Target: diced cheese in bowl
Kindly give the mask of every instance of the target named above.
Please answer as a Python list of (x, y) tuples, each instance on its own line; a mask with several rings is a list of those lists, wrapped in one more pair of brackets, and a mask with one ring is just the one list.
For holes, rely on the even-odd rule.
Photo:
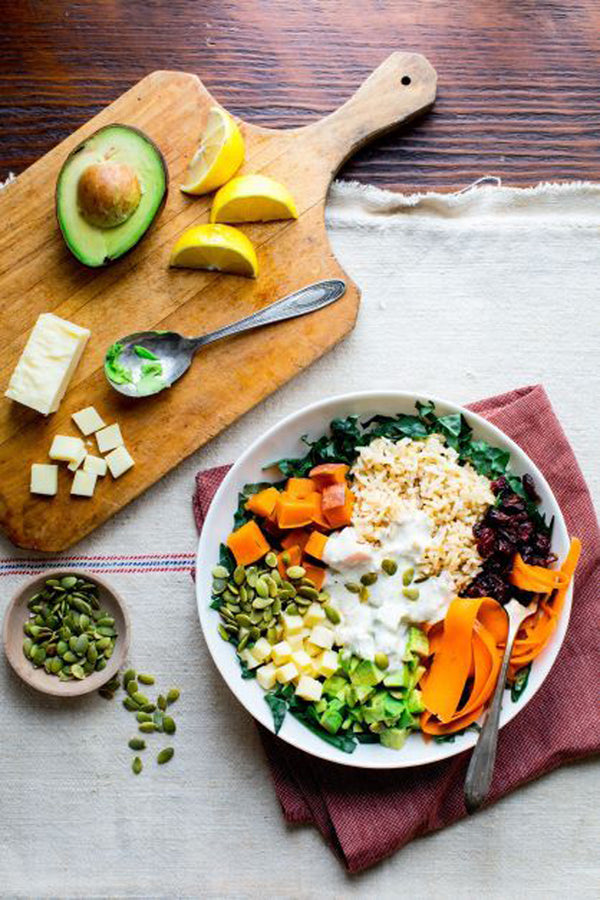
[(321, 682), (307, 675), (302, 675), (299, 680), (295, 691), (296, 695), (307, 701), (317, 701), (321, 699), (322, 691), (323, 688)]
[(56, 435), (53, 440), (49, 453), (51, 459), (68, 462), (70, 463), (76, 461), (79, 457), (82, 451), (85, 453), (85, 446), (83, 440), (80, 438), (62, 435)]
[(267, 691), (272, 689), (276, 683), (277, 667), (272, 663), (262, 666), (256, 670), (256, 677), (257, 681), (262, 688)]
[(256, 642), (250, 650), (251, 654), (260, 662), (263, 662), (271, 656), (272, 648), (270, 644), (266, 639), (261, 637)]
[(297, 649), (291, 653), (291, 660), (296, 666), (301, 673), (310, 673), (313, 667), (311, 658), (304, 649)]
[(277, 669), (276, 677), (278, 682), (282, 684), (286, 684), (298, 677), (299, 673), (296, 666), (293, 662), (289, 662)]
[(325, 621), (326, 617), (322, 607), (319, 603), (312, 603), (309, 607), (304, 617), (304, 624), (309, 628), (320, 624)]
[(289, 643), (285, 640), (284, 640), (270, 648), (273, 661), (276, 666), (281, 666), (288, 662), (291, 658), (292, 650)]
[(327, 678), (334, 674), (338, 668), (338, 655), (337, 651), (331, 650), (324, 650), (316, 659), (318, 666), (318, 674), (319, 674)]
[(32, 464), (31, 471), (30, 491), (33, 493), (48, 496), (52, 496), (56, 495), (58, 487), (58, 466), (49, 464)]
[(325, 649), (331, 649), (333, 645), (334, 635), (332, 630), (322, 625), (317, 625), (310, 631), (309, 639), (312, 644)]
[(86, 436), (105, 428), (105, 423), (94, 407), (90, 406), (83, 409), (73, 414), (72, 418), (75, 423), (81, 432)]

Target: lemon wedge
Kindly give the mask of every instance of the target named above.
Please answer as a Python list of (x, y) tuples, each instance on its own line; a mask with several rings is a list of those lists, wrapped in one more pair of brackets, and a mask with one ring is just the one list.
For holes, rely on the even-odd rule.
[(293, 196), (284, 185), (266, 176), (254, 174), (238, 176), (219, 189), (215, 196), (210, 216), (211, 222), (226, 222), (230, 223), (295, 219), (299, 217)]
[(175, 267), (195, 268), (228, 273), (256, 279), (258, 272), (258, 263), (253, 244), (241, 231), (228, 225), (204, 224), (188, 228), (178, 239), (173, 249), (170, 260), (170, 266)]
[(205, 132), (199, 147), (189, 164), (185, 183), (179, 187), (183, 192), (195, 195), (207, 193), (226, 183), (237, 171), (244, 159), (244, 141), (236, 124), (226, 112), (218, 107), (211, 107)]

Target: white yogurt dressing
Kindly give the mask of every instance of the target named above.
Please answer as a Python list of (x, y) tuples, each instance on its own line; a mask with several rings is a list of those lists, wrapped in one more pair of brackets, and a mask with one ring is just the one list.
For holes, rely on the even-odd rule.
[[(336, 629), (336, 641), (363, 659), (373, 659), (375, 652), (386, 652), (393, 668), (401, 664), (409, 625), (425, 622), (436, 622), (443, 618), (455, 593), (451, 576), (445, 572), (412, 586), (420, 591), (418, 599), (412, 601), (403, 595), (402, 574), (408, 568), (417, 568), (426, 547), (430, 542), (432, 529), (430, 519), (423, 511), (415, 510), (407, 513), (402, 519), (390, 525), (377, 545), (360, 540), (354, 528), (349, 526), (330, 536), (325, 546), (323, 560), (329, 566), (326, 587), (331, 596), (333, 605), (340, 611), (342, 620)], [(357, 594), (349, 592), (345, 586), (348, 581), (358, 583), (362, 574), (378, 572), (378, 580), (369, 587), (369, 600), (362, 604)], [(398, 572), (390, 577), (381, 570), (381, 561), (392, 558), (398, 565)]]

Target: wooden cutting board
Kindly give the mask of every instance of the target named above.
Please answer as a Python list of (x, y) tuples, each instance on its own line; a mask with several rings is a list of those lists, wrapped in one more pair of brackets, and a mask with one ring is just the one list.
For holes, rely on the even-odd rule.
[[(206, 272), (168, 269), (168, 260), (175, 238), (188, 226), (207, 221), (212, 197), (189, 198), (178, 191), (188, 162), (197, 147), (210, 105), (217, 104), (196, 76), (184, 72), (153, 72), (22, 174), (16, 183), (0, 194), (0, 390), (2, 394), (38, 314), (49, 311), (90, 329), (93, 334), (59, 411), (47, 418), (0, 396), (0, 528), (20, 547), (57, 552), (70, 546), (114, 514), (182, 460), (341, 340), (354, 327), (360, 292), (343, 271), (330, 250), (324, 223), (324, 206), (330, 182), (345, 159), (374, 136), (412, 118), (433, 105), (437, 74), (423, 56), (395, 52), (369, 77), (350, 100), (332, 114), (306, 127), (287, 131), (266, 129), (239, 122), (246, 144), (246, 158), (240, 173), (262, 172), (287, 184), (298, 203), (299, 220), (241, 226), (256, 246), (260, 269), (257, 281)], [(131, 253), (106, 269), (89, 270), (75, 261), (64, 245), (54, 218), (54, 189), (59, 168), (69, 152), (96, 129), (113, 121), (137, 126), (152, 137), (165, 156), (171, 178), (166, 206), (145, 238)], [(201, 351), (187, 375), (176, 386), (153, 399), (127, 400), (108, 387), (102, 371), (104, 352), (117, 338), (132, 331), (159, 328), (195, 335), (234, 321), (310, 282), (330, 277), (343, 277), (349, 286), (343, 299), (317, 313), (213, 344)], [(77, 434), (70, 414), (88, 405), (94, 405), (107, 423), (118, 421), (136, 466), (119, 480), (99, 479), (93, 499), (70, 498), (70, 473), (59, 471), (59, 494), (53, 498), (34, 497), (29, 491), (30, 464), (44, 462), (54, 433)]]

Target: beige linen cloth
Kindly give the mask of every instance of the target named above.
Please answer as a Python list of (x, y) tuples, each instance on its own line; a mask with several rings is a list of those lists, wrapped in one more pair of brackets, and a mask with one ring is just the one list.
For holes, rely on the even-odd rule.
[[(542, 381), (578, 458), (597, 506), (600, 496), (598, 433), (600, 318), (600, 187), (589, 184), (543, 185), (524, 191), (487, 183), (458, 194), (402, 196), (345, 182), (333, 186), (327, 213), (331, 245), (347, 272), (363, 290), (358, 326), (346, 341), (253, 411), (62, 558), (62, 563), (104, 573), (126, 597), (133, 622), (131, 664), (156, 675), (159, 687), (181, 686), (174, 761), (158, 769), (153, 761), (161, 737), (151, 741), (143, 774), (132, 776), (127, 741), (134, 733), (132, 717), (119, 705), (94, 696), (67, 704), (29, 692), (0, 661), (1, 746), (0, 889), (6, 896), (317, 896), (338, 877), (330, 854), (309, 831), (291, 832), (283, 826), (252, 723), (221, 681), (208, 656), (199, 629), (190, 569), (194, 561), (195, 533), (190, 501), (196, 471), (233, 460), (255, 436), (290, 412), (327, 394), (379, 388), (409, 390), (464, 402)], [(553, 776), (556, 791), (540, 808), (550, 818), (559, 807), (571, 815), (578, 846), (594, 846), (598, 771), (587, 765), (580, 781), (567, 771)], [(523, 838), (552, 881), (552, 866), (560, 879), (562, 853), (576, 853), (568, 837), (552, 848), (544, 838), (545, 821), (530, 819), (517, 794), (481, 820), (516, 833), (524, 822)], [(416, 843), (388, 864), (407, 891), (423, 897), (426, 862), (435, 853), (438, 872), (453, 870), (456, 828)], [(0, 611), (26, 574), (47, 566), (50, 560), (16, 550), (0, 537)], [(539, 868), (524, 860), (518, 876), (522, 891), (538, 886)], [(590, 862), (579, 870), (580, 889), (591, 896), (598, 874)], [(422, 863), (406, 867), (407, 857)]]

